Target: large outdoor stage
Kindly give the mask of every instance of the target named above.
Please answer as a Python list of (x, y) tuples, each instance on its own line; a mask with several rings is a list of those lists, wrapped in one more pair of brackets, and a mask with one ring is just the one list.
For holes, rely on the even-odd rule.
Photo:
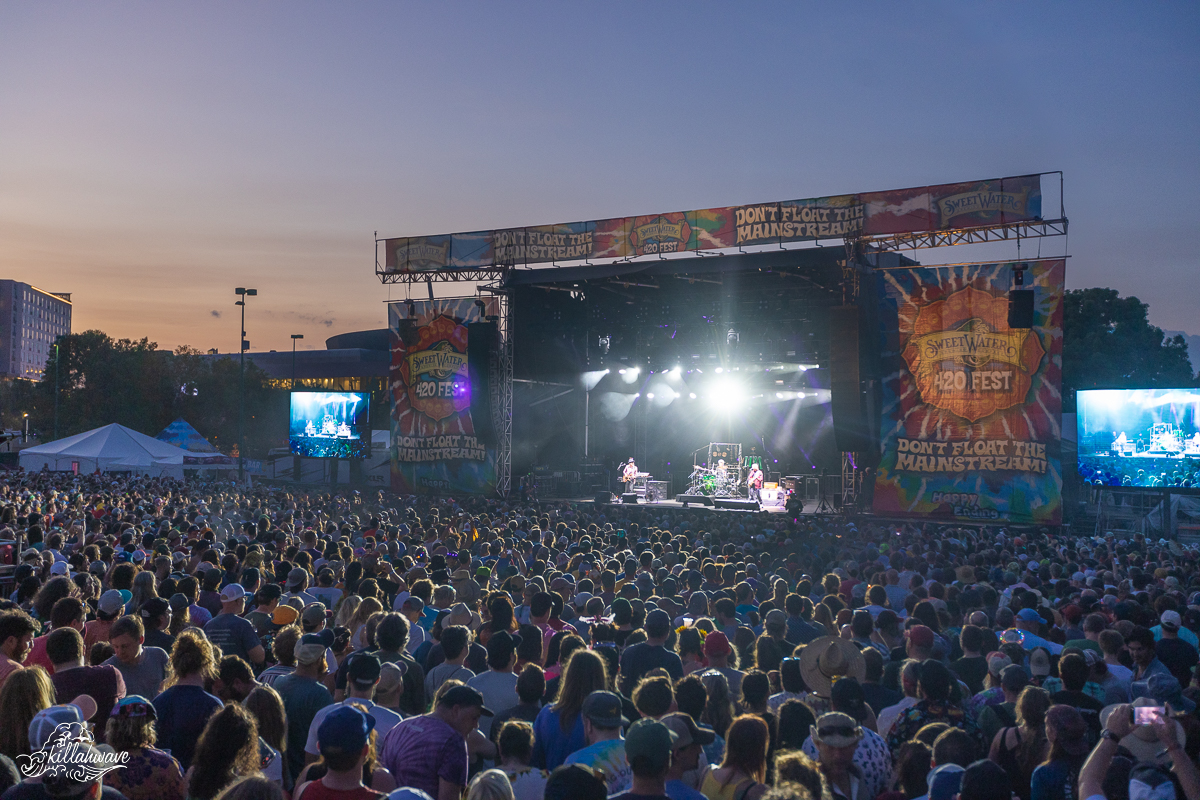
[[(384, 283), (408, 284), (407, 299), (391, 304), (393, 489), (402, 493), (489, 494), (574, 498), (631, 492), (662, 507), (682, 506), (681, 495), (727, 504), (775, 484), (801, 493), (821, 513), (845, 506), (886, 517), (1054, 525), (1061, 521), (1061, 345), (1064, 258), (923, 266), (897, 251), (1066, 234), (1060, 173), (1049, 173), (885, 191), (461, 233), (377, 239), (376, 273)], [(435, 298), (433, 281), (474, 282), (475, 297)], [(1042, 191), (1056, 184), (1057, 216), (1044, 217)], [(429, 300), (412, 299), (412, 286), (424, 282)]]

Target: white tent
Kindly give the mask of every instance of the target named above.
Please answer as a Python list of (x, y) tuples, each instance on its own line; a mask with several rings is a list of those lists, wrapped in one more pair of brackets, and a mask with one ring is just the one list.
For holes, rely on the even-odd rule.
[(125, 472), (182, 478), (184, 458), (187, 451), (115, 423), (103, 427), (52, 442), (20, 450), (19, 463), (24, 470), (37, 472), (45, 468), (51, 471), (68, 472), (77, 470), (81, 474), (89, 474), (98, 470), (102, 472)]

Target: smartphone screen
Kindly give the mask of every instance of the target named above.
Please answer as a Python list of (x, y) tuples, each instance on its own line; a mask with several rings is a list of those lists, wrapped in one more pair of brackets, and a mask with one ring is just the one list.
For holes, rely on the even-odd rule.
[(1134, 719), (1134, 724), (1139, 725), (1144, 725), (1156, 723), (1165, 715), (1165, 707), (1133, 707)]

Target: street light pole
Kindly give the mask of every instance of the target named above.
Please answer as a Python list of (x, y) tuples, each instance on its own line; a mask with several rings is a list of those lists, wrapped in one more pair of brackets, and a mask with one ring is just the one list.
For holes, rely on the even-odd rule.
[(55, 382), (54, 405), (54, 440), (57, 441), (59, 431), (58, 427), (59, 409), (59, 351), (60, 347), (58, 342), (54, 343), (55, 353)]
[(297, 340), (303, 339), (305, 335), (299, 334), (292, 334), (291, 337), (293, 344), (292, 374), (291, 387), (292, 391), (295, 391), (296, 377), (296, 350)]
[(24, 420), (24, 443), (28, 444), (29, 434), (29, 415), (27, 412), (23, 414)]
[(242, 298), (235, 304), (241, 307), (240, 346), (240, 381), (239, 404), (238, 433), (238, 470), (239, 482), (244, 482), (245, 473), (244, 466), (244, 439), (245, 369), (244, 365), (245, 353), (250, 343), (246, 340), (245, 321), (245, 313), (246, 297), (257, 296), (257, 290), (239, 287), (235, 289), (235, 293)]

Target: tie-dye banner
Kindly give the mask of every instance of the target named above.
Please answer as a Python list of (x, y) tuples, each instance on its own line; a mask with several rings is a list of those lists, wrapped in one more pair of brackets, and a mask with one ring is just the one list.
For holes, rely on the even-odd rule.
[[(408, 315), (409, 303), (392, 303), (389, 307), (389, 326), (392, 356), (390, 369), (392, 490), (402, 494), (491, 494), (496, 491), (496, 444), (477, 434), (477, 427), (472, 418), (468, 354), (468, 321), (476, 309), (475, 298), (412, 301), (413, 316)], [(498, 315), (499, 311), (495, 298), (485, 298), (484, 315)]]
[(619, 259), (658, 254), (781, 244), (826, 239), (985, 227), (1041, 219), (1041, 176), (1033, 175), (883, 192), (786, 201), (499, 230), (386, 239), (384, 243), (384, 272), (405, 273), (493, 268), (589, 259)]
[[(978, 522), (996, 521), (1054, 525), (1061, 523), (1061, 349), (1065, 260), (1059, 259), (984, 265), (888, 270), (879, 272), (881, 356), (884, 374), (881, 436), (882, 455), (875, 484), (873, 507), (876, 514)], [(1008, 293), (1014, 282), (1014, 267), (1024, 267), (1024, 288), (1034, 290), (1034, 317), (1032, 329), (1008, 328)]]

